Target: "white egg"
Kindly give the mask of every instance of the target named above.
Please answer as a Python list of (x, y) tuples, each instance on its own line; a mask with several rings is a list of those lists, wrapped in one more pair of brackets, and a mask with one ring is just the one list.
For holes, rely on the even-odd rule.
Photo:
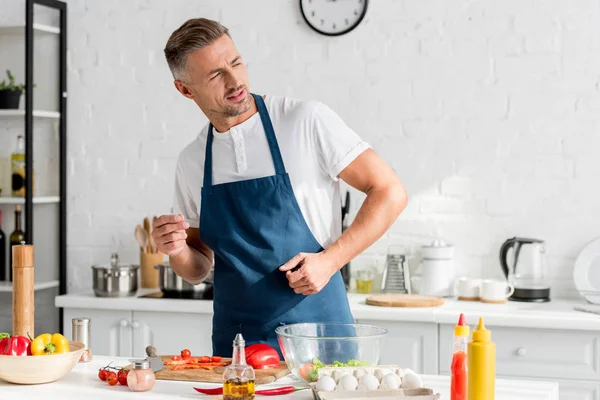
[(414, 373), (414, 371), (408, 368), (405, 368), (401, 370), (401, 372), (400, 376), (403, 377), (405, 374), (411, 372), (409, 373)]
[(374, 373), (375, 376), (380, 382), (385, 374), (381, 369), (376, 369)]
[(358, 384), (358, 380), (352, 375), (345, 375), (340, 379), (336, 388), (336, 390), (341, 391), (353, 391), (357, 389)]
[(377, 390), (379, 387), (380, 382), (379, 381), (374, 375), (370, 374), (365, 374), (360, 378), (358, 388), (359, 390), (363, 390), (372, 391)]
[(317, 391), (322, 391), (327, 392), (334, 391), (336, 387), (336, 383), (332, 377), (325, 375), (326, 376), (321, 376), (317, 382), (316, 387)]
[(401, 388), (406, 389), (411, 389), (424, 387), (421, 378), (415, 373), (411, 371), (405, 373), (402, 379)]
[(382, 378), (380, 389), (383, 390), (395, 390), (399, 388), (401, 383), (401, 380), (399, 376), (394, 373), (388, 373)]

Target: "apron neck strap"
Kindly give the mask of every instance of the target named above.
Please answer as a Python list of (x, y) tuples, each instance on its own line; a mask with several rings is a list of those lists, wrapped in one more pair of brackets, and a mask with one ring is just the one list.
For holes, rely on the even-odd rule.
[[(287, 174), (285, 168), (278, 144), (275, 134), (273, 126), (264, 101), (262, 97), (253, 93), (252, 95), (257, 106), (258, 112), (265, 132), (275, 169), (276, 174), (281, 175)], [(213, 124), (209, 122), (207, 141), (205, 152), (204, 179), (203, 187), (208, 187), (212, 186), (212, 153), (213, 131)]]

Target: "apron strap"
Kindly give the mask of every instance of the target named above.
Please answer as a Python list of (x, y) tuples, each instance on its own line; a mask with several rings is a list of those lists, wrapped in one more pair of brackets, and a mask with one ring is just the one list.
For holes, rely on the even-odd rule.
[(278, 144), (272, 123), (264, 102), (263, 97), (252, 93), (255, 100), (262, 123), (265, 131), (273, 161), (276, 173), (280, 175), (286, 174), (285, 168)]
[[(256, 94), (252, 94), (255, 100), (261, 120), (267, 139), (274, 165), (276, 174), (285, 175), (286, 171), (275, 134), (271, 120), (262, 97)], [(212, 123), (209, 123), (205, 156), (203, 186), (207, 188), (212, 187), (212, 154), (213, 132), (213, 127)]]

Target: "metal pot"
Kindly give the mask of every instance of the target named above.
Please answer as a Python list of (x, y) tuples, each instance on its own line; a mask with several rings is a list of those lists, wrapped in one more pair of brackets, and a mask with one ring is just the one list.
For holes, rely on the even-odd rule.
[(175, 273), (168, 262), (154, 266), (154, 268), (158, 270), (159, 287), (162, 292), (164, 297), (175, 298), (211, 299), (213, 296), (213, 281), (214, 273), (212, 269), (207, 278), (202, 283), (194, 285), (187, 282)]
[(111, 261), (110, 265), (96, 265), (92, 266), (93, 272), (93, 286), (94, 292), (97, 297), (122, 297), (133, 296), (137, 293), (139, 276), (139, 265), (119, 264), (119, 258), (117, 253), (111, 254)]

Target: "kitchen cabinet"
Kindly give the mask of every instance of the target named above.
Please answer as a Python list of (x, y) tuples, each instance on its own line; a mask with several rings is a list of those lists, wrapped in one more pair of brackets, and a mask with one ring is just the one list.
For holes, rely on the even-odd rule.
[(385, 339), (383, 352), (380, 363), (383, 364), (397, 364), (410, 369), (418, 373), (427, 374), (438, 374), (438, 351), (437, 324), (433, 323), (400, 322), (392, 321), (384, 321), (360, 319), (356, 323), (372, 324), (388, 329), (389, 332)]
[(93, 354), (98, 354), (116, 357), (131, 357), (133, 345), (130, 327), (132, 319), (132, 312), (120, 310), (107, 310), (64, 308), (64, 320), (63, 331), (68, 338), (72, 340), (72, 319), (79, 317), (87, 317), (91, 319), (90, 334), (90, 348)]
[(156, 346), (158, 354), (179, 354), (183, 348), (188, 348), (194, 355), (212, 355), (211, 333), (212, 329), (212, 314), (194, 314), (182, 313), (84, 309), (64, 308), (64, 324), (63, 328), (68, 338), (71, 338), (71, 319), (77, 317), (87, 317), (91, 319), (90, 340), (90, 346), (92, 353), (119, 357), (129, 357), (146, 358), (145, 348), (149, 345)]
[(212, 329), (212, 314), (197, 314), (141, 311), (134, 311), (131, 324), (133, 337), (133, 357), (146, 357), (145, 348), (149, 345), (156, 347), (158, 353), (168, 355), (179, 354), (183, 348), (189, 349), (193, 355), (212, 355), (212, 343), (211, 339)]
[(567, 381), (559, 381), (559, 392), (560, 400), (600, 400), (600, 382), (589, 382)]
[[(600, 356), (599, 347), (600, 333), (592, 331), (582, 331), (535, 329), (489, 326), (492, 333), (492, 339), (496, 344), (496, 370), (498, 375), (537, 378), (575, 379), (579, 380), (590, 379), (600, 379)], [(453, 326), (449, 325), (440, 325), (440, 372), (448, 372), (450, 366)]]

